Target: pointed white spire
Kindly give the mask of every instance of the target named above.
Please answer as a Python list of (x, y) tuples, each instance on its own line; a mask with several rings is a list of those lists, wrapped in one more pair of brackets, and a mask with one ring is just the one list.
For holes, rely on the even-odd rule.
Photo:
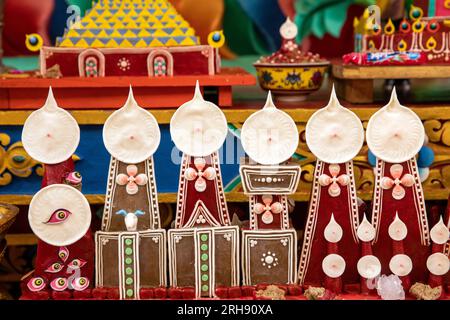
[(325, 109), (329, 111), (336, 111), (340, 108), (343, 108), (338, 99), (336, 94), (335, 89), (334, 83), (333, 83), (329, 101)]
[(198, 99), (203, 100), (203, 98), (200, 88), (199, 82), (200, 81), (196, 80), (196, 84), (195, 88), (194, 99)]
[(267, 96), (265, 104), (263, 108), (263, 109), (268, 110), (274, 108), (272, 109), (276, 109), (276, 107), (272, 99), (271, 91), (269, 89)]
[(391, 110), (399, 106), (400, 104), (398, 100), (397, 94), (396, 92), (396, 88), (394, 85), (391, 93), (391, 97), (387, 105), (386, 106), (388, 110)]
[(365, 213), (364, 214), (363, 218), (357, 230), (357, 235), (360, 240), (365, 242), (369, 242), (373, 240), (375, 238), (376, 230), (368, 220)]
[(51, 86), (50, 85), (47, 98), (45, 103), (42, 108), (48, 111), (54, 110), (54, 109), (58, 108), (57, 102), (56, 101), (54, 97), (53, 91)]
[(128, 109), (130, 109), (134, 107), (138, 106), (136, 101), (134, 97), (133, 90), (131, 84), (130, 85), (129, 90), (129, 94), (127, 100), (124, 105), (123, 108)]
[(439, 222), (431, 229), (430, 234), (431, 240), (436, 244), (445, 244), (449, 239), (449, 228), (445, 225), (441, 215)]

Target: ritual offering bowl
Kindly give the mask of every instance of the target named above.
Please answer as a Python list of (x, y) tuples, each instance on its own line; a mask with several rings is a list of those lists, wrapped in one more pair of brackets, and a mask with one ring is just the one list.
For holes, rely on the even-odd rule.
[(257, 76), (260, 86), (265, 90), (270, 90), (278, 100), (293, 101), (298, 101), (305, 100), (307, 95), (320, 89), (325, 75), (329, 67), (330, 62), (311, 52), (303, 53), (295, 41), (297, 33), (297, 26), (288, 19), (280, 28), (280, 33), (282, 37), (282, 45), (280, 49), (269, 56), (262, 57), (254, 63), (257, 72)]
[(16, 207), (8, 204), (0, 203), (0, 262), (2, 259), (6, 248), (6, 244), (5, 235), (10, 226), (12, 225), (15, 220), (16, 216), (18, 213), (19, 209)]

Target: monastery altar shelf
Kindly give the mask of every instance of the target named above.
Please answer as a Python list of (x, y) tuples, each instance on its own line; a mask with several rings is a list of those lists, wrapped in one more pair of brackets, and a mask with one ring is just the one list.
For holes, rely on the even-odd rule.
[(43, 46), (40, 50), (40, 77), (32, 76), (25, 79), (9, 79), (0, 83), (0, 96), (6, 103), (3, 107), (10, 109), (35, 109), (35, 98), (45, 98), (47, 88), (51, 85), (59, 97), (59, 101), (67, 109), (115, 109), (119, 107), (118, 100), (127, 92), (129, 84), (133, 84), (135, 93), (147, 107), (158, 108), (178, 106), (189, 99), (191, 95), (190, 88), (194, 85), (196, 80), (200, 80), (204, 89), (214, 96), (222, 107), (232, 106), (232, 87), (238, 85), (254, 85), (256, 82), (254, 77), (241, 68), (221, 68), (221, 58), (218, 51), (225, 41), (223, 31), (211, 30), (211, 39), (208, 44), (201, 44), (194, 30), (184, 18), (179, 14), (168, 0), (158, 0), (144, 1), (138, 0), (106, 1), (102, 0), (94, 3), (92, 8), (78, 21), (73, 22), (57, 40), (54, 47)]
[(38, 239), (36, 268), (22, 279), (22, 299), (197, 299), (206, 298), (303, 299), (327, 299), (352, 294), (354, 298), (375, 299), (448, 299), (450, 215), (428, 216), (416, 159), (425, 138), (425, 127), (413, 110), (399, 104), (394, 87), (390, 101), (371, 117), (367, 126), (366, 140), (376, 159), (376, 177), (370, 214), (356, 196), (354, 159), (363, 145), (364, 135), (363, 125), (357, 115), (340, 104), (333, 89), (328, 104), (314, 113), (306, 125), (305, 141), (317, 158), (302, 243), (297, 244), (298, 234), (292, 223), (293, 216), (301, 213), (288, 198), (301, 182), (301, 166), (291, 157), (298, 151), (299, 133), (294, 120), (285, 112), (276, 107), (269, 92), (265, 105), (246, 119), (241, 131), (242, 145), (248, 156), (241, 159), (240, 172), (243, 183), (243, 194), (249, 198), (249, 221), (238, 221), (229, 210), (223, 182), (219, 150), (226, 140), (228, 129), (226, 116), (217, 105), (204, 99), (197, 81), (193, 98), (180, 106), (170, 119), (170, 135), (181, 154), (179, 169), (175, 219), (170, 226), (162, 227), (153, 155), (160, 151), (162, 133), (155, 117), (148, 111), (139, 106), (131, 88), (124, 106), (109, 115), (103, 127), (103, 142), (110, 155), (110, 164), (107, 172), (105, 200), (100, 229), (94, 233), (91, 229), (92, 211), (82, 191), (87, 182), (75, 168), (73, 154), (82, 138), (76, 119), (58, 105), (50, 88), (45, 104), (26, 119), (22, 134), (24, 148), (32, 158), (43, 163), (42, 188), (33, 195), (28, 212), (28, 223)]

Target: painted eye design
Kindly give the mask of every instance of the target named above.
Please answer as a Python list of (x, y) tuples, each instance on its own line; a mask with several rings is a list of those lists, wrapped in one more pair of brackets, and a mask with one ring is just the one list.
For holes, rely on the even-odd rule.
[(53, 290), (58, 291), (62, 291), (68, 288), (68, 283), (67, 279), (63, 278), (55, 278), (52, 282), (51, 280), (50, 286)]
[(57, 209), (59, 210), (55, 210), (51, 215), (49, 219), (45, 224), (58, 224), (63, 222), (68, 219), (68, 218), (71, 214), (71, 212), (67, 210), (63, 209)]
[(37, 292), (43, 289), (44, 289), (45, 285), (46, 285), (45, 280), (41, 277), (34, 277), (29, 280), (27, 284), (28, 289), (33, 292)]
[(58, 255), (60, 259), (65, 263), (69, 256), (69, 249), (68, 251), (67, 247), (60, 247)]
[(89, 280), (85, 277), (79, 277), (81, 278), (76, 278), (72, 280), (72, 286), (74, 290), (78, 291), (82, 291), (86, 289), (89, 285)]
[(85, 260), (81, 259), (73, 259), (68, 265), (68, 269), (78, 269), (84, 266), (87, 262)]
[(56, 273), (60, 271), (61, 271), (62, 267), (62, 264), (58, 262), (55, 262), (46, 269), (45, 272), (52, 273)]
[(77, 185), (81, 183), (82, 181), (82, 177), (80, 173), (76, 171), (75, 171), (68, 174), (65, 179), (68, 184), (73, 185)]
[(43, 39), (40, 35), (36, 33), (31, 33), (33, 34), (28, 34), (26, 35), (25, 44), (28, 50), (32, 51), (33, 52), (39, 51), (43, 45)]

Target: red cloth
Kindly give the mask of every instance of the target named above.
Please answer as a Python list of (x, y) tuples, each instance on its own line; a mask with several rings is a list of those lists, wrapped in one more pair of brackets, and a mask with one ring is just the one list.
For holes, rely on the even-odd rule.
[(45, 45), (50, 45), (50, 41), (48, 33), (48, 27), (54, 7), (54, 0), (19, 0), (5, 0), (4, 11), (3, 47), (5, 56), (24, 55), (36, 55), (37, 53), (29, 51), (25, 45), (26, 34), (37, 33), (43, 38)]
[[(94, 286), (93, 274), (94, 276), (94, 261), (95, 251), (94, 242), (91, 231), (89, 229), (85, 236), (73, 244), (66, 247), (69, 252), (68, 259), (64, 262), (58, 255), (60, 247), (51, 245), (41, 240), (38, 241), (37, 254), (35, 264), (35, 269), (33, 277), (39, 276), (44, 278), (47, 283), (47, 289), (52, 280), (59, 277), (64, 277), (71, 280), (72, 273), (67, 273), (67, 265), (74, 259), (81, 259), (87, 262), (80, 270), (79, 277), (85, 277), (89, 280), (90, 286)], [(71, 158), (61, 163), (53, 165), (45, 165), (45, 169), (42, 184), (42, 188), (52, 184), (58, 184), (63, 183), (65, 176), (70, 172), (74, 171), (74, 164)], [(57, 273), (44, 272), (49, 267), (55, 262), (59, 262), (65, 266)], [(63, 293), (51, 293), (53, 299), (69, 299), (70, 297)], [(25, 284), (23, 287), (23, 294), (29, 291)], [(28, 282), (28, 279), (23, 280)]]
[[(183, 202), (185, 206), (181, 208), (181, 212), (185, 211), (183, 216), (177, 211), (177, 222), (176, 226), (177, 228), (184, 227), (193, 214), (194, 208), (198, 201), (202, 201), (207, 209), (218, 223), (219, 223), (226, 218), (222, 218), (225, 214), (225, 210), (222, 210), (220, 204), (225, 198), (220, 199), (220, 196), (224, 197), (223, 191), (223, 187), (218, 184), (219, 174), (216, 179), (210, 180), (205, 178), (206, 184), (206, 189), (202, 192), (198, 192), (195, 188), (195, 183), (197, 179), (190, 181), (185, 178), (182, 172), (180, 179), (180, 185), (186, 185)], [(213, 156), (209, 156), (203, 157), (206, 162), (203, 172), (209, 167), (211, 167), (213, 162)], [(197, 170), (194, 164), (195, 157), (186, 156), (189, 163), (186, 169), (190, 167), (197, 171)], [(209, 226), (208, 222), (205, 222), (204, 226)], [(224, 226), (230, 223), (229, 220), (227, 223), (223, 223)], [(178, 203), (180, 206), (180, 199), (178, 199)], [(181, 221), (178, 221), (179, 217)]]
[[(317, 208), (316, 213), (310, 208), (305, 229), (305, 241), (308, 237), (308, 228), (312, 228), (309, 237), (309, 262), (305, 268), (304, 277), (302, 284), (314, 286), (323, 286), (326, 277), (322, 269), (322, 262), (326, 255), (328, 246), (324, 234), (324, 230), (330, 221), (333, 212), (336, 221), (343, 230), (343, 234), (342, 238), (338, 243), (338, 252), (344, 259), (346, 263), (346, 268), (342, 278), (342, 284), (359, 283), (359, 276), (356, 267), (357, 262), (359, 258), (359, 244), (355, 241), (356, 231), (353, 225), (352, 217), (351, 200), (349, 196), (349, 185), (345, 186), (340, 186), (341, 192), (339, 196), (335, 197), (330, 196), (328, 192), (328, 186), (323, 187), (318, 184), (316, 177), (323, 173), (331, 176), (329, 169), (329, 164), (322, 162), (323, 168), (320, 172), (316, 172), (319, 168), (316, 164), (315, 180), (310, 202), (310, 206), (314, 206), (317, 201)], [(340, 164), (340, 174), (350, 174), (346, 170), (346, 164)], [(319, 188), (316, 195), (314, 191), (315, 187)], [(309, 221), (311, 221), (311, 226), (307, 226)], [(304, 248), (301, 255), (305, 255)], [(353, 214), (357, 215), (357, 209)]]
[[(389, 226), (393, 222), (397, 211), (401, 220), (406, 224), (408, 232), (406, 238), (402, 241), (405, 254), (409, 256), (413, 262), (413, 269), (409, 276), (411, 283), (420, 282), (426, 283), (428, 272), (426, 266), (426, 261), (431, 251), (429, 246), (421, 244), (421, 226), (418, 212), (420, 204), (417, 199), (416, 188), (422, 189), (420, 185), (409, 187), (404, 187), (406, 192), (404, 198), (400, 200), (395, 200), (392, 196), (392, 189), (385, 190), (381, 188), (380, 181), (376, 181), (375, 186), (374, 195), (380, 194), (379, 200), (374, 199), (374, 204), (373, 212), (375, 212), (375, 206), (379, 206), (380, 210), (378, 218), (378, 224), (373, 223), (377, 231), (378, 238), (374, 240), (373, 249), (374, 255), (378, 257), (382, 266), (381, 274), (391, 274), (389, 267), (389, 262), (393, 255), (393, 242), (389, 235), (388, 230)], [(378, 160), (377, 163), (377, 170), (381, 170), (381, 174), (380, 178), (387, 176), (392, 178), (390, 174), (390, 168), (393, 164)], [(420, 182), (417, 172), (414, 174), (412, 168), (415, 167), (415, 162), (411, 160), (400, 164), (403, 166), (402, 176), (408, 173), (415, 175), (416, 180)], [(373, 222), (375, 217), (371, 217)]]

